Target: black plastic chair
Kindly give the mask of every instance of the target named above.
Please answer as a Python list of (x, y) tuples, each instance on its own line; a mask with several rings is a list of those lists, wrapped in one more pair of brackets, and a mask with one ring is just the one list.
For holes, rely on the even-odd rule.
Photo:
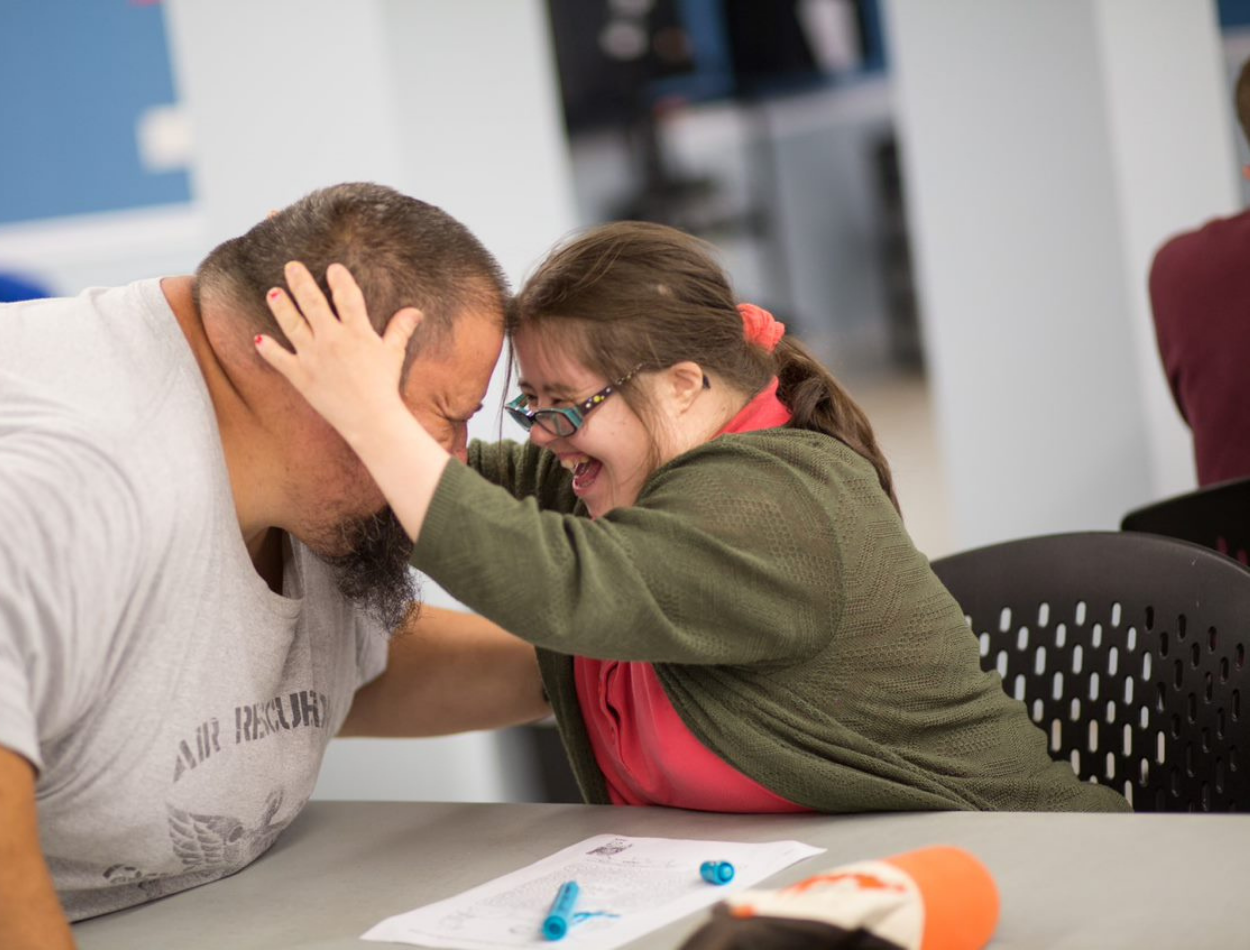
[(1185, 541), (1139, 533), (1095, 532), (1036, 537), (989, 546), (933, 561), (932, 568), (962, 607), (980, 643), (983, 669), (999, 671), (1007, 693), (1024, 702), (1032, 718), (1048, 735), (1052, 756), (1069, 761), (1080, 778), (1105, 784), (1123, 793), (1137, 811), (1250, 811), (1250, 674), (1246, 664), (1250, 641), (1250, 571), (1226, 556)]
[(1216, 550), (1235, 558), (1243, 564), (1250, 562), (1250, 478), (1218, 483), (1133, 510), (1124, 516), (1120, 526), (1124, 531), (1147, 532), (1187, 540)]

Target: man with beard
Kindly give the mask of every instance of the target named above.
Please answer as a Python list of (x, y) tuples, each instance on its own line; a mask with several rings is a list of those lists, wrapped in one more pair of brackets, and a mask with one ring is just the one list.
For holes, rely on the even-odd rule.
[(334, 261), (352, 269), (374, 314), (420, 323), (407, 352), (402, 392), (409, 409), (454, 453), (464, 454), (467, 421), (479, 407), (501, 347), (507, 291), (497, 264), (464, 227), (437, 209), (381, 186), (356, 184), (319, 190), (212, 251), (195, 273), (0, 308), (0, 947), (72, 947), (68, 921), (109, 912), (231, 874), (262, 854), (310, 797), (328, 739), (336, 733), (417, 735), (499, 726), (545, 713), (533, 650), (477, 617), (412, 609), (415, 595), (407, 560), (411, 544), (364, 468), (340, 437), (254, 351), (256, 333), (278, 334), (264, 296), (283, 283), (285, 262), (299, 258), (321, 276)]

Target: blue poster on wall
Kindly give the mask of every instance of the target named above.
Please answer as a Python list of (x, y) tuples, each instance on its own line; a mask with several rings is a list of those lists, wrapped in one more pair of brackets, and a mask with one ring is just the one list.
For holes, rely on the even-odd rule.
[(1250, 0), (1219, 0), (1217, 6), (1220, 26), (1224, 29), (1235, 29), (1250, 26)]
[(153, 161), (152, 149), (140, 145), (145, 132), (151, 141), (154, 129), (177, 127), (174, 93), (162, 6), (130, 0), (3, 0), (0, 13), (0, 224), (79, 214), (133, 209), (190, 202), (189, 176), (166, 147), (164, 160)]

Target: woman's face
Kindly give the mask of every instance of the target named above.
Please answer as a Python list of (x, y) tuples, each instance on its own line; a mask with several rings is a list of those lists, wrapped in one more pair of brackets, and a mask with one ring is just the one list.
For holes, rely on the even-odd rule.
[[(574, 473), (573, 488), (594, 519), (616, 508), (634, 505), (654, 462), (652, 437), (643, 423), (621, 396), (615, 392), (585, 415), (583, 425), (570, 436), (555, 436), (536, 423), (530, 431), (532, 442), (555, 453), (564, 467)], [(613, 382), (593, 373), (559, 351), (553, 333), (541, 334), (518, 332), (513, 341), (519, 367), (519, 386), (531, 410), (578, 406)], [(646, 379), (634, 379), (634, 385), (647, 386)]]

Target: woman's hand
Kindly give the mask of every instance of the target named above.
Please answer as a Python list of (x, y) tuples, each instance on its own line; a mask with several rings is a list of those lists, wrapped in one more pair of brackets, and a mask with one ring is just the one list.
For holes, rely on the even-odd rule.
[(327, 268), (327, 277), (338, 318), (304, 264), (292, 262), (286, 266), (286, 278), (295, 301), (279, 288), (268, 292), (269, 307), (295, 350), (293, 354), (265, 335), (256, 336), (255, 343), (262, 358), (292, 384), (357, 453), (412, 539), (417, 540), (429, 505), (450, 457), (409, 411), (398, 392), (406, 346), (422, 315), (412, 307), (397, 312), (381, 337), (370, 324), (363, 296), (347, 269), (336, 263)]
[(371, 325), (363, 295), (346, 267), (332, 263), (326, 273), (334, 304), (333, 310), (308, 269), (300, 262), (287, 263), (284, 273), (294, 299), (278, 287), (267, 293), (267, 304), (293, 347), (294, 354), (263, 333), (254, 339), (260, 356), (277, 371), (355, 448), (368, 438), (371, 431), (397, 410), (408, 414), (398, 391), (407, 344), (422, 317), (414, 307), (401, 310), (392, 319), (381, 337)]

